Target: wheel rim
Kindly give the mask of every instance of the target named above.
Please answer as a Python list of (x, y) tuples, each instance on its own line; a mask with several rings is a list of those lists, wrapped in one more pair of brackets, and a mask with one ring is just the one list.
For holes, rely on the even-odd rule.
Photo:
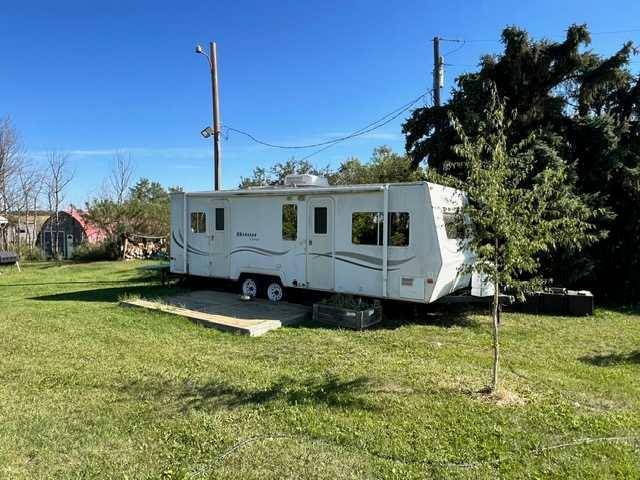
[(283, 297), (283, 290), (281, 285), (277, 283), (272, 283), (268, 286), (267, 291), (267, 296), (270, 301), (274, 301), (275, 302), (280, 301)]
[(257, 294), (257, 285), (255, 280), (251, 278), (246, 278), (248, 279), (245, 279), (242, 285), (242, 293), (247, 296), (251, 297), (255, 297)]

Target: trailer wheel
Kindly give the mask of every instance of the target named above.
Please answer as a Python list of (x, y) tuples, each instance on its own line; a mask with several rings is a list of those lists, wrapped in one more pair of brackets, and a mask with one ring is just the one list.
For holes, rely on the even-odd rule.
[(284, 291), (283, 287), (279, 281), (269, 281), (266, 290), (267, 299), (272, 302), (278, 302), (284, 299)]
[(243, 295), (253, 298), (257, 296), (259, 288), (257, 280), (253, 277), (245, 277), (241, 284), (241, 291)]

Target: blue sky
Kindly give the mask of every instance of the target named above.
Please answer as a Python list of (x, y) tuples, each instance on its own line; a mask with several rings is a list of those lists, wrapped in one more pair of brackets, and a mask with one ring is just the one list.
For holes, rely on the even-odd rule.
[[(512, 23), (527, 28), (533, 36), (560, 37), (570, 23), (587, 23), (594, 33), (592, 47), (603, 55), (616, 51), (627, 38), (640, 44), (640, 1), (555, 1), (519, 2), (497, 1), (294, 1), (288, 2), (242, 1), (193, 2), (133, 1), (6, 1), (0, 17), (0, 44), (3, 48), (0, 81), (0, 115), (10, 114), (29, 154), (36, 160), (52, 149), (70, 151), (75, 178), (68, 200), (80, 205), (99, 190), (115, 149), (132, 153), (136, 177), (146, 176), (167, 185), (181, 185), (189, 191), (212, 188), (211, 143), (198, 135), (201, 129), (210, 123), (210, 87), (206, 59), (193, 53), (196, 42), (218, 41), (222, 122), (274, 143), (301, 144), (318, 142), (356, 130), (430, 89), (433, 36), (471, 40), (455, 52), (458, 44), (442, 44), (447, 66), (445, 97), (456, 75), (472, 68), (481, 54), (499, 51), (499, 32)], [(248, 176), (255, 166), (269, 166), (301, 152), (269, 149), (232, 132), (223, 142), (223, 188), (234, 188), (242, 175)], [(333, 147), (313, 157), (316, 164), (334, 166), (349, 155), (367, 159), (375, 146), (387, 144), (402, 152), (401, 118), (374, 132)]]

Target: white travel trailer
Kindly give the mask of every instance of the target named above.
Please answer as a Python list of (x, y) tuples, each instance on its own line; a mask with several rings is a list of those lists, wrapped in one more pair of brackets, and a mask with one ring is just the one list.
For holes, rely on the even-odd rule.
[(265, 295), (271, 300), (280, 300), (284, 294), (283, 287), (300, 288), (422, 303), (429, 303), (470, 285), (470, 276), (460, 273), (460, 267), (471, 258), (468, 252), (459, 251), (455, 225), (455, 210), (465, 202), (464, 194), (458, 190), (426, 182), (338, 186), (330, 186), (324, 178), (307, 175), (290, 175), (283, 186), (224, 191), (186, 193), (180, 192), (171, 194), (171, 252), (170, 271), (175, 274), (222, 278), (240, 281), (242, 292), (248, 296)]

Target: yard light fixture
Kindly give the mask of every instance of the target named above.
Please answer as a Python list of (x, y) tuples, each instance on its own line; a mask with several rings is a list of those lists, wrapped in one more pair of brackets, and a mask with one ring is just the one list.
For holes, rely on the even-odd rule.
[(195, 48), (195, 53), (205, 56), (208, 62), (211, 76), (213, 128), (209, 127), (201, 131), (201, 135), (205, 138), (213, 137), (214, 182), (214, 190), (219, 190), (221, 181), (221, 159), (220, 136), (220, 118), (218, 92), (217, 61), (217, 52), (215, 42), (210, 42), (209, 47), (209, 54), (207, 54), (201, 45), (197, 44)]

